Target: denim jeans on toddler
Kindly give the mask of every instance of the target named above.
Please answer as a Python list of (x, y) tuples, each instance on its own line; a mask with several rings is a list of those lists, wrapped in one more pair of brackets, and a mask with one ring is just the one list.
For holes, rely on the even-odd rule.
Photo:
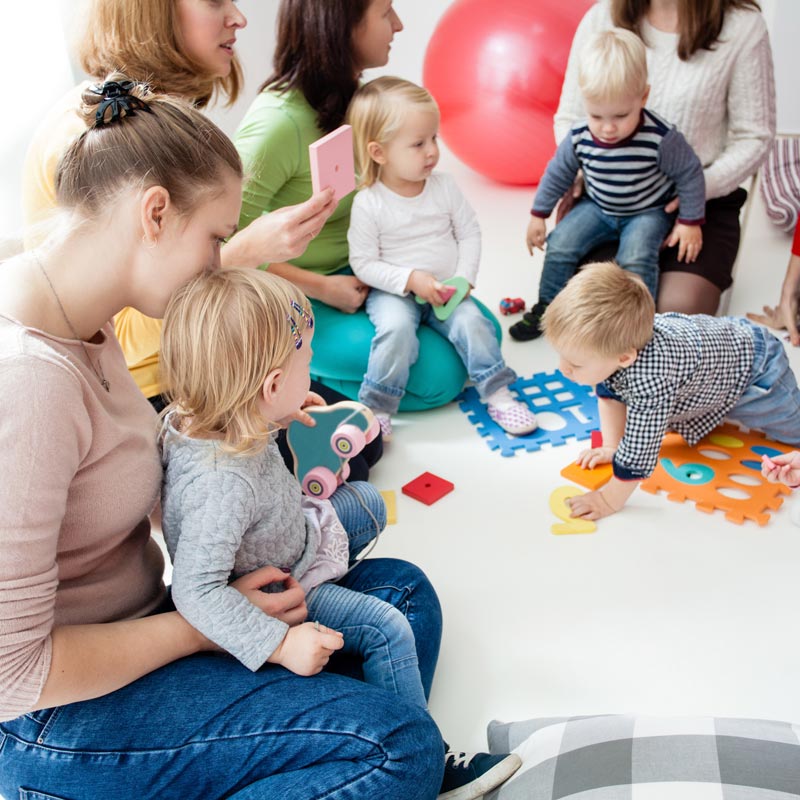
[(779, 442), (795, 446), (800, 445), (800, 390), (788, 360), (783, 343), (763, 327), (743, 318), (730, 318), (730, 320), (751, 329), (753, 333), (755, 351), (750, 383), (728, 415), (730, 419), (740, 422), (749, 428), (754, 428), (762, 431)]
[(417, 330), (420, 324), (426, 324), (452, 343), (466, 367), (469, 375), (482, 400), (516, 380), (516, 373), (505, 364), (493, 326), (469, 297), (460, 303), (446, 320), (438, 321), (430, 304), (419, 304), (412, 295), (400, 296), (378, 290), (372, 289), (367, 297), (366, 311), (376, 330), (370, 351), (368, 366), (358, 397), (359, 401), (376, 411), (392, 414), (396, 413), (408, 382), (410, 368), (417, 360), (419, 353)]
[(676, 215), (657, 209), (627, 216), (614, 216), (607, 214), (592, 200), (584, 198), (557, 225), (548, 236), (539, 291), (539, 302), (549, 304), (577, 271), (580, 261), (597, 246), (614, 241), (619, 242), (615, 260), (621, 267), (640, 276), (655, 299), (657, 293), (659, 274), (658, 260), (661, 245), (673, 226)]
[[(334, 583), (323, 583), (310, 591), (307, 597), (308, 619), (344, 633), (344, 647), (336, 654), (341, 661), (341, 654), (355, 659), (361, 668), (361, 675), (367, 683), (387, 690), (419, 706), (426, 707), (427, 700), (421, 677), (413, 630), (402, 611), (380, 598), (361, 593)], [(340, 486), (329, 499), (349, 536), (351, 564), (360, 551), (381, 532), (386, 522), (385, 504), (380, 494), (370, 483), (352, 482)]]

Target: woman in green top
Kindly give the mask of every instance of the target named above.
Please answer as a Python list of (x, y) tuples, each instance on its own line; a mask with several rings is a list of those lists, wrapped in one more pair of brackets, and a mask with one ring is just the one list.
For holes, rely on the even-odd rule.
[[(234, 138), (248, 176), (244, 190), (240, 229), (280, 207), (300, 203), (312, 194), (308, 145), (342, 124), (363, 70), (386, 65), (393, 36), (404, 28), (390, 0), (282, 0), (279, 8), (274, 70), (245, 116)], [(301, 256), (290, 261), (269, 264), (269, 270), (292, 281), (313, 299), (318, 331), (311, 373), (326, 384), (355, 399), (366, 368), (374, 329), (362, 308), (368, 289), (349, 269), (347, 237), (352, 199), (352, 194), (342, 199), (324, 227)], [(466, 375), (461, 360), (448, 341), (424, 328), (420, 330), (420, 358), (413, 368), (401, 410), (417, 410), (435, 407), (451, 401), (462, 388)]]

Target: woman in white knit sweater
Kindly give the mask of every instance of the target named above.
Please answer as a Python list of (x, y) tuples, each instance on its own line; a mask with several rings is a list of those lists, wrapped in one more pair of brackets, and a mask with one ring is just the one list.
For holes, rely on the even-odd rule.
[(731, 273), (740, 239), (739, 211), (747, 195), (740, 185), (760, 167), (775, 133), (775, 96), (772, 57), (766, 26), (756, 0), (600, 0), (581, 20), (573, 41), (555, 124), (556, 141), (561, 141), (572, 123), (585, 115), (577, 80), (577, 58), (586, 41), (599, 31), (615, 26), (631, 29), (646, 42), (651, 92), (647, 106), (672, 122), (688, 140), (703, 163), (707, 201), (704, 248), (695, 263), (678, 262), (675, 247), (662, 251), (658, 310), (715, 314), (721, 293), (732, 284)]

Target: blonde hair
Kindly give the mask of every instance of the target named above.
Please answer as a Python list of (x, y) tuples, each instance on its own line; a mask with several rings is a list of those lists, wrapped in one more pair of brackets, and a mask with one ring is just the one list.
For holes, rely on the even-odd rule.
[[(130, 81), (125, 75), (117, 73), (109, 76), (108, 81), (126, 85), (122, 92), (144, 103), (146, 107), (109, 122), (96, 122), (97, 111), (105, 101), (101, 88), (91, 87), (83, 93), (81, 113), (88, 129), (72, 142), (61, 158), (56, 173), (56, 199), (61, 208), (80, 210), (87, 218), (99, 218), (117, 194), (132, 186), (144, 189), (157, 185), (166, 188), (177, 210), (186, 214), (219, 191), (226, 169), (242, 178), (241, 160), (232, 142), (215, 124), (183, 100), (150, 92), (148, 86)], [(106, 116), (110, 109), (106, 103)]]
[(384, 76), (364, 84), (355, 93), (348, 109), (347, 121), (353, 128), (356, 169), (360, 179), (359, 187), (368, 187), (379, 181), (380, 165), (374, 161), (368, 150), (369, 143), (376, 142), (383, 146), (387, 145), (402, 127), (411, 105), (440, 114), (438, 106), (432, 96), (426, 89), (411, 82), (393, 76)]
[(578, 346), (604, 357), (616, 357), (632, 349), (641, 350), (652, 337), (655, 311), (655, 303), (644, 283), (638, 276), (621, 268), (613, 262), (602, 262), (588, 265), (572, 278), (547, 308), (540, 323), (547, 339), (556, 347), (567, 344)]
[[(173, 295), (164, 314), (160, 359), (161, 381), (171, 402), (167, 409), (177, 412), (179, 422), (186, 421), (191, 436), (220, 436), (226, 451), (239, 454), (255, 453), (263, 448), (275, 426), (263, 418), (258, 407), (264, 381), (271, 371), (284, 367), (296, 349), (297, 337), (302, 337), (312, 313), (305, 295), (291, 283), (275, 275), (259, 270), (237, 268), (203, 273), (188, 282)], [(303, 313), (297, 312), (292, 303), (302, 307)]]
[(613, 28), (600, 32), (592, 37), (580, 54), (578, 69), (578, 84), (583, 95), (591, 100), (599, 101), (622, 97), (643, 95), (647, 88), (648, 75), (645, 44), (634, 32), (620, 28)]
[(81, 66), (88, 75), (98, 78), (118, 70), (124, 72), (137, 80), (150, 83), (160, 92), (174, 94), (190, 101), (199, 107), (205, 107), (216, 93), (224, 94), (227, 105), (233, 105), (243, 87), (243, 77), (238, 59), (234, 57), (229, 75), (223, 78), (209, 74), (203, 66), (190, 59), (183, 51), (177, 14), (177, 0), (92, 0), (84, 36), (79, 46), (78, 55)]

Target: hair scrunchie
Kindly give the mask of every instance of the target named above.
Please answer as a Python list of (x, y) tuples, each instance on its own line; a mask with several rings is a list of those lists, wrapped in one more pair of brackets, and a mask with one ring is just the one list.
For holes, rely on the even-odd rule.
[(95, 126), (107, 125), (129, 116), (135, 116), (137, 111), (152, 112), (149, 106), (146, 102), (132, 94), (135, 87), (145, 85), (129, 80), (124, 81), (107, 81), (102, 84), (93, 85), (88, 90), (102, 98), (95, 115)]

